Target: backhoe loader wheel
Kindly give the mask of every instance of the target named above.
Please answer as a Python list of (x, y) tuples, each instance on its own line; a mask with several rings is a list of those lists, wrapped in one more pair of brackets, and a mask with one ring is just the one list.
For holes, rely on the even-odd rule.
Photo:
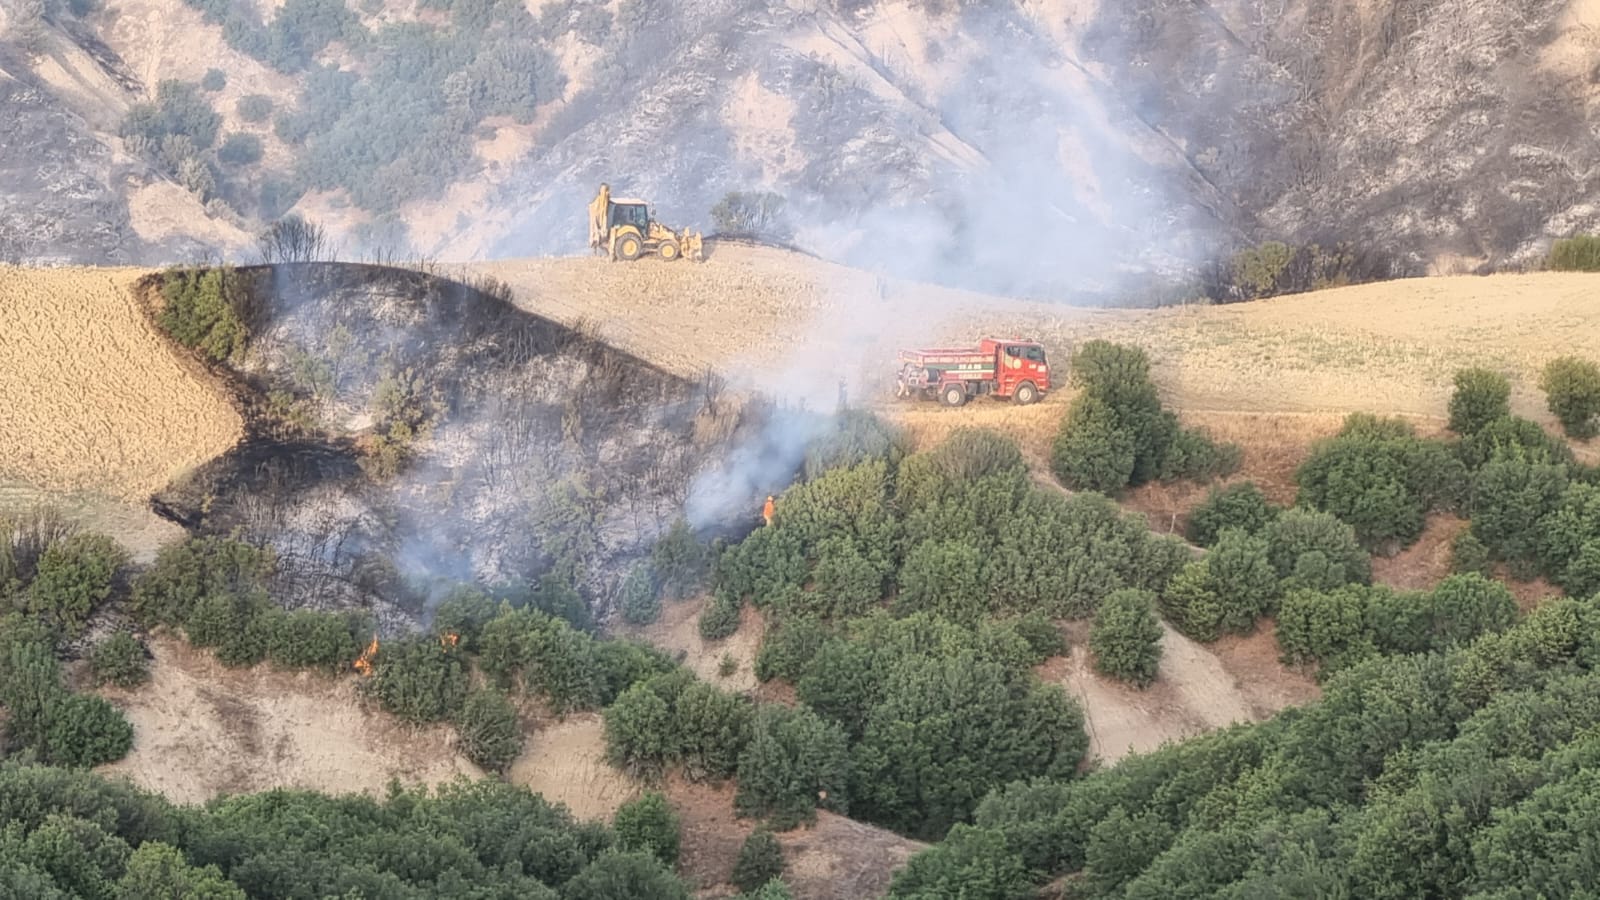
[(964, 386), (957, 384), (951, 384), (941, 390), (941, 399), (944, 405), (953, 408), (963, 406), (968, 398)]
[(658, 246), (658, 253), (661, 259), (667, 261), (671, 261), (677, 259), (680, 254), (680, 250), (679, 246), (675, 241), (669, 240), (664, 240)]
[(629, 234), (618, 238), (616, 245), (616, 257), (625, 261), (636, 261), (643, 253), (643, 242), (636, 236)]
[(1016, 388), (1014, 395), (1014, 400), (1019, 405), (1030, 405), (1038, 400), (1038, 392), (1036, 386), (1031, 382), (1024, 382)]

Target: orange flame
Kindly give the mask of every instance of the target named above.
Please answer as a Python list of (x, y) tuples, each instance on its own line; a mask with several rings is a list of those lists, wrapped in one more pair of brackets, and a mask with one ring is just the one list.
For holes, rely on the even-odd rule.
[(365, 676), (370, 676), (374, 670), (373, 660), (379, 649), (378, 639), (375, 635), (365, 650), (353, 665), (356, 671)]
[(457, 646), (459, 642), (459, 634), (454, 632), (448, 632), (440, 635), (440, 640), (441, 646), (447, 649), (453, 648)]

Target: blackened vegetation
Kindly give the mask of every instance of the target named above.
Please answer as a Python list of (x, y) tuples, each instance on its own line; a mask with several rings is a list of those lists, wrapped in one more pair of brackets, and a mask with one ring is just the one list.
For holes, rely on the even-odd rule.
[(604, 344), (585, 327), (568, 327), (515, 308), (508, 289), (498, 282), (460, 283), (413, 271), (374, 266), (313, 263), (236, 270), (261, 301), (246, 348), (225, 372), (247, 421), (247, 438), (238, 448), (152, 499), (158, 512), (200, 533), (232, 533), (273, 548), (279, 561), (271, 594), (288, 605), (315, 608), (371, 607), (386, 628), (426, 618), (442, 590), (461, 581), (530, 583), (551, 575), (579, 588), (592, 608), (609, 608), (632, 561), (642, 558), (683, 507), (691, 477), (719, 443), (740, 439), (744, 410), (713, 384), (684, 380)]

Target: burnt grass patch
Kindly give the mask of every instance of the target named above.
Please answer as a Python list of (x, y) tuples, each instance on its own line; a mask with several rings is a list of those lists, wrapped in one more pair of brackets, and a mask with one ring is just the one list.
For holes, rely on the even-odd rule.
[[(531, 584), (552, 573), (577, 586), (597, 617), (605, 617), (627, 570), (682, 513), (695, 475), (758, 427), (764, 408), (729, 395), (715, 377), (687, 380), (606, 344), (589, 332), (518, 309), (505, 285), (492, 280), (468, 284), (408, 269), (359, 264), (307, 263), (232, 269), (249, 329), (247, 349), (224, 365), (189, 356), (223, 382), (246, 422), (246, 437), (236, 448), (170, 485), (151, 499), (154, 511), (196, 533), (233, 535), (274, 550), (278, 561), (274, 597), (288, 608), (370, 609), (383, 630), (407, 629), (427, 620), (433, 603), (462, 581), (492, 586)], [(166, 274), (148, 278), (142, 292), (153, 313)]]

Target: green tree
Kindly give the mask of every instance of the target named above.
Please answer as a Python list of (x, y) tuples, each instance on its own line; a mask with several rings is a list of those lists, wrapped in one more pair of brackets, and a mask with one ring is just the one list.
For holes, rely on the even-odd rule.
[(837, 724), (827, 723), (806, 707), (794, 709), (778, 706), (759, 707), (752, 724), (750, 740), (739, 757), (735, 805), (740, 815), (769, 819), (781, 829), (813, 820), (817, 806), (843, 812), (848, 811), (850, 768), (848, 744), (844, 733)]
[(52, 700), (46, 710), (47, 726), (41, 757), (53, 765), (88, 768), (122, 759), (132, 747), (133, 728), (117, 709), (100, 696), (65, 693)]
[(228, 881), (215, 866), (195, 867), (188, 864), (180, 850), (167, 844), (151, 841), (140, 846), (128, 859), (126, 871), (117, 884), (116, 900), (245, 900), (247, 894)]
[(1315, 590), (1326, 590), (1350, 583), (1367, 583), (1371, 576), (1370, 559), (1357, 540), (1354, 529), (1329, 513), (1295, 508), (1284, 511), (1264, 528), (1263, 535), (1267, 539), (1269, 560), (1280, 577), (1288, 582), (1287, 587), (1306, 587)]
[(1026, 900), (1037, 895), (1027, 868), (1020, 857), (1008, 846), (1005, 836), (995, 831), (957, 823), (950, 831), (945, 840), (931, 849), (913, 856), (906, 866), (896, 873), (888, 896), (897, 900), (939, 900), (952, 897), (981, 898), (988, 900)]
[(690, 595), (701, 586), (708, 571), (709, 557), (707, 548), (698, 541), (686, 521), (679, 518), (653, 547), (651, 555), (651, 570), (658, 581), (662, 592), (670, 599), (680, 599)]
[(1600, 271), (1600, 236), (1588, 235), (1578, 235), (1574, 237), (1553, 241), (1549, 255), (1548, 262), (1551, 269), (1559, 271), (1582, 271), (1589, 272)]
[(420, 723), (443, 720), (462, 707), (467, 693), (468, 680), (465, 662), (458, 648), (443, 647), (435, 639), (405, 638), (386, 642), (379, 650), (374, 673), (367, 686), (387, 710), (409, 722)]
[(666, 760), (676, 755), (677, 748), (673, 733), (674, 724), (669, 704), (646, 683), (638, 683), (624, 691), (604, 713), (604, 727), (608, 760), (617, 767), (635, 775), (659, 773)]
[(91, 654), (91, 666), (97, 682), (103, 684), (113, 684), (125, 688), (134, 687), (148, 680), (148, 662), (144, 645), (129, 631), (120, 630), (95, 646)]
[(1112, 494), (1127, 486), (1132, 479), (1137, 462), (1137, 448), (1133, 434), (1122, 427), (1115, 411), (1108, 403), (1086, 393), (1073, 402), (1053, 443), (1051, 460), (1053, 473), (1067, 488)]
[(129, 562), (128, 555), (108, 536), (81, 533), (51, 544), (39, 559), (36, 575), (28, 590), (25, 607), (57, 632), (71, 638), (81, 634), (93, 612), (110, 597), (117, 575)]
[(728, 601), (721, 597), (717, 597), (705, 607), (698, 624), (699, 634), (706, 640), (722, 640), (732, 635), (738, 630), (740, 622), (740, 608), (738, 604)]
[(688, 900), (690, 894), (681, 882), (652, 854), (645, 852), (612, 852), (599, 856), (563, 887), (563, 900), (618, 900), (623, 897), (632, 900)]
[(1566, 434), (1575, 439), (1589, 439), (1600, 433), (1600, 379), (1600, 367), (1590, 361), (1568, 356), (1552, 360), (1542, 369), (1539, 386), (1546, 393), (1548, 409), (1561, 423)]
[(1509, 380), (1502, 374), (1481, 368), (1471, 368), (1458, 371), (1454, 379), (1454, 391), (1449, 402), (1449, 429), (1461, 435), (1476, 434), (1491, 422), (1510, 416), (1509, 400), (1510, 394)]
[(764, 885), (782, 876), (785, 866), (781, 847), (776, 837), (766, 828), (758, 828), (747, 837), (742, 845), (732, 873), (731, 879), (741, 892), (748, 894), (756, 892)]
[(956, 621), (972, 624), (981, 619), (988, 610), (981, 551), (969, 544), (958, 541), (930, 541), (918, 544), (907, 554), (901, 570), (895, 608), (904, 613), (928, 611)]
[(661, 611), (660, 597), (651, 568), (648, 563), (640, 563), (630, 569), (621, 586), (620, 608), (624, 621), (638, 625), (647, 625), (657, 621)]
[(1395, 543), (1407, 546), (1420, 536), (1427, 512), (1455, 508), (1467, 494), (1468, 476), (1464, 464), (1442, 444), (1418, 439), (1405, 422), (1352, 414), (1338, 437), (1318, 443), (1305, 463), (1296, 471), (1300, 505), (1332, 513), (1353, 527), (1359, 540), (1369, 548)]
[(1144, 688), (1154, 681), (1159, 667), (1162, 631), (1154, 610), (1154, 599), (1148, 592), (1126, 589), (1113, 592), (1103, 601), (1095, 617), (1088, 642), (1098, 671)]
[(680, 820), (663, 794), (651, 791), (621, 806), (613, 817), (613, 825), (620, 847), (624, 850), (650, 853), (668, 867), (677, 864), (680, 844)]
[(467, 695), (456, 722), (463, 750), (473, 762), (491, 771), (504, 772), (521, 752), (524, 738), (516, 709), (503, 694), (492, 690), (477, 690)]

